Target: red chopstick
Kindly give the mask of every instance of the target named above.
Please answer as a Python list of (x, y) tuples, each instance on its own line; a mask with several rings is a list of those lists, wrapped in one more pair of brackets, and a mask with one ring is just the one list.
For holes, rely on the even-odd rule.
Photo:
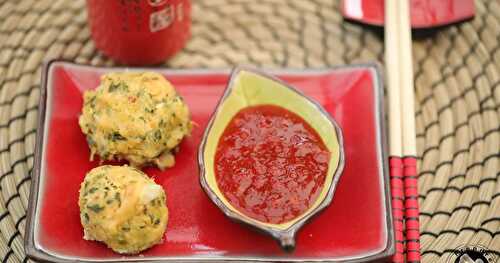
[(385, 0), (385, 43), (386, 67), (388, 79), (389, 119), (390, 171), (393, 215), (395, 227), (396, 251), (392, 262), (420, 262), (418, 188), (418, 182), (416, 166), (416, 141), (414, 108), (413, 71), (412, 64), (410, 14), (408, 1), (392, 0)]
[(399, 15), (400, 38), (399, 39), (400, 44), (399, 55), (401, 63), (400, 68), (401, 111), (403, 158), (404, 191), (405, 197), (405, 214), (406, 252), (406, 262), (420, 262), (420, 248), (418, 188), (416, 149), (416, 129), (415, 124), (413, 71), (411, 34), (410, 13), (410, 6), (409, 1), (397, 1), (399, 5), (398, 11)]
[(400, 0), (386, 0), (385, 9), (385, 58), (388, 94), (389, 140), (389, 154), (391, 198), (392, 210), (394, 225), (396, 245), (395, 254), (391, 260), (396, 263), (404, 262), (405, 241), (404, 234), (404, 189), (403, 172), (402, 151), (401, 117), (400, 106), (400, 92), (399, 88), (400, 82), (400, 76), (397, 71), (400, 65), (398, 50), (399, 46), (398, 37), (398, 19), (396, 3)]
[(417, 162), (416, 157), (404, 157), (403, 160), (404, 187), (405, 201), (405, 214), (406, 248), (407, 253), (406, 258), (407, 262), (420, 262), (420, 247), (419, 216), (418, 191), (418, 179), (416, 166)]
[(404, 216), (405, 214), (404, 197), (403, 166), (402, 158), (393, 156), (389, 158), (390, 171), (391, 199), (393, 217), (394, 223), (396, 244), (395, 245), (396, 250), (392, 260), (394, 263), (404, 262), (405, 259), (404, 254), (405, 247), (404, 228)]

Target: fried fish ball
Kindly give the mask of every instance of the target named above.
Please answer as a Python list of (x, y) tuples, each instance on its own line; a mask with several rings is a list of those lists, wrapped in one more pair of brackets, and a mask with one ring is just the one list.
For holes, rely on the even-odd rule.
[(168, 210), (166, 204), (166, 196), (163, 188), (138, 169), (128, 166), (116, 166), (106, 165), (95, 168), (88, 172), (81, 186), (79, 194), (80, 217), (84, 232), (84, 239), (104, 242), (110, 248), (118, 253), (127, 254), (138, 253), (157, 244), (161, 241), (167, 226), (168, 216)]
[(158, 73), (148, 72), (140, 73), (122, 72), (105, 74), (101, 78), (101, 82), (97, 89), (86, 91), (84, 95), (84, 103), (79, 122), (82, 131), (86, 136), (91, 152), (91, 161), (96, 153), (102, 160), (125, 159), (133, 166), (140, 167), (146, 165), (155, 165), (161, 169), (173, 166), (175, 162), (174, 153), (182, 139), (190, 133), (192, 127), (189, 110), (185, 102), (176, 92), (171, 83)]

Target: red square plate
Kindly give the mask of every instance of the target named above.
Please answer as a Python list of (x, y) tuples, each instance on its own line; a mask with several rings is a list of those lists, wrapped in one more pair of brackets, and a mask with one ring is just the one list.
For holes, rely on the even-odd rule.
[[(431, 28), (459, 22), (473, 18), (475, 13), (474, 0), (405, 0), (410, 2), (411, 20), (412, 28), (417, 29)], [(380, 26), (384, 26), (384, 0), (342, 0), (341, 5), (341, 12), (344, 17), (351, 20), (371, 25)]]
[[(382, 88), (376, 66), (364, 65), (317, 70), (280, 70), (271, 72), (318, 101), (336, 120), (343, 130), (345, 149), (346, 165), (331, 205), (305, 226), (298, 234), (296, 251), (289, 253), (283, 252), (274, 239), (229, 220), (208, 198), (199, 184), (199, 173), (197, 165), (197, 151), (204, 129), (225, 87), (230, 72), (225, 70), (171, 70), (155, 68), (130, 69), (118, 68), (100, 68), (78, 65), (60, 61), (49, 62), (44, 70), (37, 146), (26, 239), (27, 254), (32, 258), (60, 262), (81, 261), (106, 262), (141, 261), (217, 261), (232, 260), (281, 261), (322, 260), (343, 261), (347, 260), (364, 261), (387, 258), (394, 252), (393, 228), (389, 202), (388, 178), (383, 144), (382, 105)], [(103, 244), (84, 240), (77, 202), (79, 187), (87, 171), (96, 166), (98, 162), (89, 162), (89, 149), (77, 122), (82, 106), (82, 91), (98, 86), (100, 74), (119, 70), (148, 70), (160, 72), (171, 81), (190, 107), (193, 120), (196, 124), (191, 136), (184, 140), (176, 157), (176, 166), (163, 172), (154, 167), (144, 170), (166, 189), (169, 220), (163, 243), (135, 256), (125, 256), (114, 253)]]

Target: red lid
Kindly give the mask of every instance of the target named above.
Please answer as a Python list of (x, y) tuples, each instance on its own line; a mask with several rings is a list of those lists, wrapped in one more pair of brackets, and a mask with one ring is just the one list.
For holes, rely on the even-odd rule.
[[(411, 4), (411, 22), (413, 28), (425, 28), (441, 26), (469, 19), (473, 17), (475, 13), (474, 0), (410, 0)], [(384, 22), (384, 0), (342, 0), (341, 5), (341, 11), (343, 16), (348, 19), (363, 23), (379, 26), (383, 26)]]

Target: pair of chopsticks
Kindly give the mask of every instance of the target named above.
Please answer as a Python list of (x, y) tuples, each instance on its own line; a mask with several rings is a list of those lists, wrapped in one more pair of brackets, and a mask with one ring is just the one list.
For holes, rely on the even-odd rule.
[(408, 0), (385, 0), (385, 59), (388, 88), (389, 126), (389, 144), (390, 160), (389, 158), (393, 214), (395, 224), (396, 246), (396, 252), (392, 262), (420, 262), (419, 228), (418, 185), (416, 166), (416, 140), (415, 125), (413, 73), (411, 39), (410, 9)]

